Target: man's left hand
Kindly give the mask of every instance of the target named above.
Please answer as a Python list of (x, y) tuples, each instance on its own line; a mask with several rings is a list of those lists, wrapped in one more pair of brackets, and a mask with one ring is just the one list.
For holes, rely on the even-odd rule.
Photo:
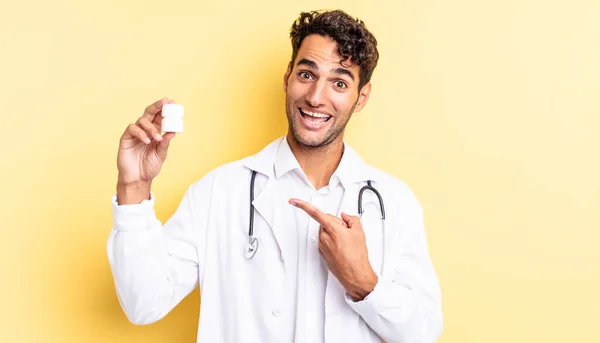
[(372, 291), (377, 283), (378, 279), (369, 262), (365, 235), (359, 218), (343, 213), (341, 219), (333, 215), (324, 213), (310, 203), (297, 199), (289, 199), (291, 204), (303, 210), (320, 224), (319, 239), (319, 251), (328, 266), (329, 270), (333, 273), (354, 301), (360, 301)]

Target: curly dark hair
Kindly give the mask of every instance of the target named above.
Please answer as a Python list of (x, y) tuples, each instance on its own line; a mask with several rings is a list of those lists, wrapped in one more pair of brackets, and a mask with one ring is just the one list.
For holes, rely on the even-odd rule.
[(377, 42), (372, 33), (368, 31), (363, 21), (357, 18), (353, 18), (342, 10), (320, 12), (320, 11), (302, 12), (290, 29), (290, 36), (293, 50), (291, 62), (292, 66), (295, 61), (298, 51), (303, 40), (307, 36), (313, 34), (329, 37), (337, 43), (338, 47), (338, 52), (342, 57), (340, 64), (349, 59), (360, 67), (359, 84), (359, 90), (370, 80), (379, 58), (379, 54), (377, 48)]

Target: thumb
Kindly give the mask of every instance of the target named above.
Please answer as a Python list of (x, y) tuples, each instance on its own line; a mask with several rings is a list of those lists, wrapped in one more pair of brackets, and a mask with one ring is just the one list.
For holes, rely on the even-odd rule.
[(157, 147), (157, 151), (161, 158), (166, 158), (168, 148), (170, 144), (170, 141), (175, 137), (176, 133), (174, 132), (167, 132), (162, 136), (163, 140), (158, 143)]
[(349, 228), (352, 228), (355, 224), (357, 219), (358, 220), (359, 220), (358, 217), (349, 215), (345, 213), (342, 212), (341, 215), (342, 218), (346, 223)]

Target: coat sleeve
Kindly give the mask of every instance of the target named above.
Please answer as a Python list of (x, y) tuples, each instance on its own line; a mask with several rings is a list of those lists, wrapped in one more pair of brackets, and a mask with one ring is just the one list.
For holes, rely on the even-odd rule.
[[(393, 202), (394, 208), (390, 208), (390, 215), (400, 215), (400, 220), (395, 222), (400, 223), (400, 227), (386, 227), (386, 237), (393, 237), (392, 242), (386, 242), (386, 264), (392, 264), (385, 268), (393, 267), (393, 271), (380, 276), (377, 284), (372, 292), (361, 301), (354, 302), (350, 296), (346, 293), (346, 301), (382, 339), (389, 343), (395, 342), (408, 343), (432, 343), (438, 339), (442, 331), (441, 291), (436, 274), (429, 256), (421, 206), (418, 202), (413, 193), (404, 191), (404, 197)], [(401, 230), (396, 234), (392, 234), (393, 230)]]
[(213, 178), (210, 174), (189, 187), (175, 212), (164, 225), (157, 219), (154, 209), (154, 195), (140, 204), (126, 205), (117, 205), (116, 196), (112, 197), (113, 224), (107, 243), (107, 252), (119, 302), (130, 322), (137, 325), (149, 324), (160, 320), (198, 285), (199, 275), (202, 272), (206, 231)]

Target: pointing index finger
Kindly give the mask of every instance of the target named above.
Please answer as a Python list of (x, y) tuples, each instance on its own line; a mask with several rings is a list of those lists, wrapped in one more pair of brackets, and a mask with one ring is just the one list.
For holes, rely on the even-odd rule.
[(327, 225), (330, 219), (328, 216), (313, 205), (305, 201), (293, 198), (289, 200), (289, 203), (303, 210), (314, 219), (322, 225)]

